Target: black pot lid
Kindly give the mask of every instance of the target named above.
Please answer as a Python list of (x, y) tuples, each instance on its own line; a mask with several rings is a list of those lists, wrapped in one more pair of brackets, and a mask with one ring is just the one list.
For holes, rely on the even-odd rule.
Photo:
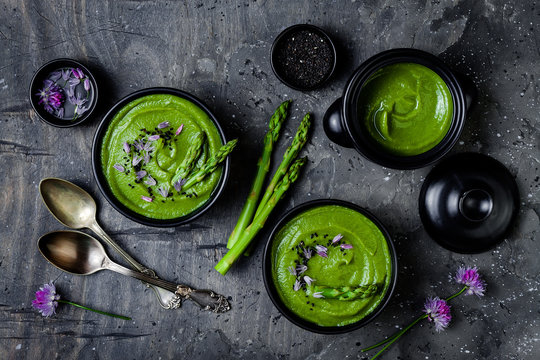
[(461, 153), (447, 158), (437, 165), (427, 176), (422, 187), (419, 200), (419, 206), (420, 216), (424, 226), (429, 235), (442, 246), (452, 251), (463, 253), (477, 253), (485, 251), (503, 240), (517, 213), (519, 206), (519, 195), (516, 183), (513, 177), (504, 165), (489, 156), (477, 153)]

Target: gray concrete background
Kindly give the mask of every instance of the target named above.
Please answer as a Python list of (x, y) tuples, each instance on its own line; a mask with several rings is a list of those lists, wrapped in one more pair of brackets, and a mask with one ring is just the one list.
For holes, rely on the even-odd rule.
[[(266, 359), (366, 359), (359, 349), (382, 339), (417, 316), (427, 295), (446, 296), (459, 288), (449, 278), (461, 264), (478, 266), (489, 285), (485, 298), (462, 297), (453, 302), (453, 322), (448, 330), (438, 335), (427, 322), (415, 328), (389, 350), (384, 359), (535, 359), (540, 351), (538, 234), (539, 224), (539, 35), (540, 5), (532, 1), (292, 1), (284, 2), (260, 1), (58, 1), (0, 0), (0, 168), (3, 172), (0, 199), (0, 357), (17, 359), (46, 358), (109, 359), (113, 358)], [(362, 158), (357, 152), (331, 144), (323, 133), (321, 119), (327, 107), (340, 96), (347, 78), (361, 62), (378, 52), (397, 47), (415, 47), (440, 56), (449, 66), (470, 76), (478, 86), (479, 97), (454, 152), (473, 151), (490, 155), (504, 163), (516, 178), (522, 199), (519, 217), (509, 237), (493, 250), (477, 255), (458, 255), (443, 249), (428, 238), (417, 213), (417, 196), (430, 167), (412, 171), (387, 170)], [(253, 257), (245, 259), (224, 278), (213, 270), (247, 194), (269, 115), (283, 99), (294, 99), (292, 114), (277, 149), (276, 160), (281, 156), (304, 113), (310, 110), (315, 116), (314, 131), (305, 151), (310, 160), (304, 175), (276, 211), (277, 215), (299, 203), (318, 198), (346, 199), (372, 211), (389, 227), (399, 255), (399, 278), (396, 293), (386, 310), (365, 328), (340, 336), (313, 335), (289, 323), (273, 306), (262, 284), (261, 261), (263, 234)], [(154, 86), (169, 86), (188, 91), (203, 99), (215, 111), (230, 138), (240, 138), (226, 192), (208, 213), (189, 225), (165, 229), (148, 228), (123, 218), (103, 199), (92, 176), (90, 156), (92, 137), (102, 115), (117, 100), (135, 90)], [(62, 229), (41, 203), (37, 187), (41, 177), (63, 177), (87, 189), (98, 200), (100, 224), (123, 248), (164, 278), (231, 295), (234, 309), (225, 315), (208, 314), (189, 304), (176, 311), (161, 310), (152, 294), (136, 281), (105, 272), (86, 277), (69, 276), (50, 266), (39, 254), (34, 242), (45, 232)], [(27, 95), (30, 77), (41, 64), (58, 57), (73, 57), (89, 65), (100, 76), (101, 109), (92, 121), (73, 129), (59, 129), (43, 124), (31, 110)], [(286, 88), (272, 75), (268, 53), (274, 37), (285, 27), (297, 23), (311, 23), (325, 28), (342, 48), (342, 57), (333, 81), (321, 90), (303, 93)], [(38, 286), (53, 279), (64, 297), (94, 307), (132, 316), (134, 321), (124, 322), (61, 305), (55, 318), (43, 319), (29, 305)]]

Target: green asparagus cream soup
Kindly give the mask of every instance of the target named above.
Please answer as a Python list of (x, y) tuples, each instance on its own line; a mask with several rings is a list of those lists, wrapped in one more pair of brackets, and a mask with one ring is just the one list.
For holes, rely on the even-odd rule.
[(101, 150), (101, 163), (103, 173), (114, 196), (129, 209), (148, 218), (161, 219), (174, 219), (191, 213), (205, 204), (219, 181), (222, 173), (220, 167), (199, 182), (184, 192), (181, 187), (187, 172), (182, 166), (185, 157), (194, 157), (192, 173), (220, 148), (222, 144), (220, 135), (212, 120), (200, 107), (187, 100), (173, 95), (163, 94), (142, 96), (121, 108), (111, 121), (103, 138)]
[(272, 255), (272, 277), (280, 298), (286, 307), (301, 318), (321, 326), (341, 326), (357, 322), (373, 312), (383, 299), (389, 287), (392, 271), (392, 263), (387, 242), (383, 234), (375, 224), (364, 215), (347, 207), (336, 205), (323, 205), (308, 210), (296, 216), (280, 229), (273, 240)]
[(390, 153), (400, 156), (411, 156), (421, 154), (435, 147), (446, 135), (450, 127), (453, 116), (453, 103), (451, 93), (442, 78), (432, 70), (422, 65), (414, 63), (396, 63), (377, 70), (367, 81), (363, 86), (359, 98), (361, 99), (358, 106), (359, 116), (370, 136), (384, 149)]

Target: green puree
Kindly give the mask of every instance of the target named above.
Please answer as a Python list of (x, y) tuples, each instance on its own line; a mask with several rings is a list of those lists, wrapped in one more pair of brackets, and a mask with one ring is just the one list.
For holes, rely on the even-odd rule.
[[(103, 173), (115, 197), (127, 207), (137, 213), (150, 218), (161, 219), (173, 219), (189, 214), (206, 203), (221, 177), (221, 169), (218, 169), (185, 192), (177, 192), (174, 188), (173, 177), (185, 156), (189, 146), (200, 132), (204, 132), (206, 136), (203, 150), (197, 162), (197, 167), (201, 166), (207, 158), (215, 154), (222, 144), (221, 137), (213, 122), (203, 110), (188, 100), (172, 95), (159, 94), (145, 96), (134, 100), (118, 111), (111, 121), (103, 139), (101, 150), (101, 162)], [(142, 160), (133, 168), (133, 156), (143, 157), (146, 151), (138, 151), (135, 146), (135, 142), (144, 144), (149, 143), (153, 149), (149, 153), (148, 161)], [(146, 171), (146, 175), (138, 181), (136, 174), (140, 171)], [(161, 136), (158, 140), (150, 141), (149, 137), (156, 134)], [(129, 144), (130, 150), (127, 154), (124, 146), (125, 141)], [(176, 136), (176, 131), (183, 124), (183, 130)], [(114, 165), (120, 165), (125, 171), (117, 170)], [(151, 198), (152, 202), (145, 201), (142, 197)], [(153, 178), (156, 185), (147, 185), (152, 183)], [(162, 124), (163, 128), (159, 129), (158, 124)], [(161, 195), (160, 189), (166, 196)]]
[(359, 114), (371, 137), (386, 150), (398, 156), (409, 156), (421, 154), (433, 148), (444, 138), (450, 127), (453, 116), (453, 103), (451, 94), (445, 82), (432, 70), (422, 65), (414, 63), (398, 63), (383, 67), (375, 72), (363, 86), (360, 95)]
[[(335, 205), (324, 205), (306, 211), (293, 218), (275, 235), (272, 251), (272, 276), (281, 300), (291, 311), (300, 317), (321, 326), (342, 326), (356, 322), (367, 316), (380, 304), (389, 286), (392, 270), (390, 254), (385, 237), (376, 225), (362, 214), (346, 207)], [(344, 300), (313, 297), (315, 286), (338, 288), (346, 286), (353, 288), (371, 284), (379, 286), (374, 296)], [(297, 277), (290, 273), (288, 268), (297, 266), (302, 260), (297, 247), (311, 249), (318, 245), (324, 245), (328, 250), (326, 259), (314, 252), (306, 264), (308, 268), (300, 277), (306, 275), (315, 280), (311, 285), (304, 284), (298, 291), (293, 290)], [(343, 249), (338, 245), (328, 245), (337, 234), (344, 236), (339, 243), (352, 245), (352, 249)]]

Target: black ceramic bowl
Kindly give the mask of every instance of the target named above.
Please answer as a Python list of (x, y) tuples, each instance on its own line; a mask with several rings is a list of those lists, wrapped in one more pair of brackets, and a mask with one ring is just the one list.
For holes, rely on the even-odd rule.
[[(32, 78), (29, 90), (29, 94), (31, 105), (38, 116), (43, 122), (56, 127), (66, 128), (78, 125), (90, 118), (97, 105), (98, 97), (98, 88), (96, 80), (90, 70), (79, 62), (72, 59), (63, 58), (53, 60), (45, 64), (36, 71)], [(78, 68), (82, 70), (85, 76), (87, 76), (91, 84), (93, 95), (88, 108), (81, 116), (77, 116), (75, 120), (63, 119), (48, 112), (44, 108), (42, 104), (38, 104), (40, 97), (36, 95), (43, 86), (44, 81), (52, 72), (64, 68)]]
[(172, 219), (154, 219), (139, 214), (131, 210), (121, 203), (112, 193), (102, 171), (101, 162), (101, 148), (103, 138), (110, 122), (119, 110), (130, 102), (141, 97), (154, 94), (168, 94), (177, 96), (188, 100), (195, 104), (205, 112), (213, 122), (220, 135), (223, 145), (227, 142), (223, 131), (217, 119), (214, 115), (204, 103), (196, 97), (183, 91), (171, 88), (159, 87), (154, 87), (137, 91), (125, 97), (119, 101), (109, 110), (100, 123), (96, 131), (93, 142), (92, 155), (92, 163), (94, 175), (101, 191), (104, 196), (113, 207), (123, 215), (132, 220), (145, 225), (157, 227), (172, 227), (182, 225), (194, 220), (207, 211), (216, 201), (223, 191), (230, 172), (230, 161), (229, 156), (222, 164), (222, 174), (220, 180), (205, 204), (191, 213), (181, 217)]
[[(372, 214), (366, 210), (352, 203), (340, 200), (330, 199), (320, 199), (301, 204), (292, 209), (282, 216), (274, 227), (269, 237), (264, 250), (263, 259), (263, 277), (265, 286), (271, 300), (280, 312), (290, 321), (294, 324), (306, 330), (317, 333), (324, 334), (339, 334), (348, 332), (359, 329), (367, 324), (380, 314), (388, 303), (393, 294), (397, 279), (397, 259), (394, 245), (388, 232), (382, 223)], [(318, 325), (303, 319), (292, 312), (281, 300), (273, 281), (272, 272), (272, 248), (275, 236), (280, 229), (297, 215), (309, 209), (326, 205), (337, 205), (349, 208), (362, 214), (374, 223), (383, 234), (386, 239), (392, 263), (392, 272), (389, 286), (383, 299), (373, 312), (357, 322), (349, 325), (328, 327)]]
[[(437, 57), (424, 51), (413, 49), (393, 49), (378, 54), (368, 59), (356, 70), (348, 81), (342, 97), (335, 101), (328, 109), (323, 119), (325, 132), (330, 140), (342, 146), (356, 149), (361, 155), (378, 164), (386, 167), (398, 169), (413, 169), (426, 166), (437, 161), (450, 151), (457, 141), (463, 128), (467, 112), (476, 97), (476, 90), (473, 83), (466, 77), (452, 71)], [(361, 101), (360, 94), (363, 85), (375, 71), (381, 68), (396, 63), (416, 63), (424, 66), (432, 70), (440, 76), (447, 85), (452, 97), (454, 111), (451, 125), (445, 137), (434, 147), (426, 152), (412, 156), (400, 156), (389, 153), (380, 147), (364, 129), (361, 119), (358, 119), (358, 106)]]
[[(316, 26), (308, 24), (298, 24), (289, 27), (282, 31), (276, 38), (273, 43), (271, 50), (271, 66), (274, 73), (279, 80), (289, 87), (301, 91), (309, 91), (320, 87), (327, 82), (334, 72), (336, 65), (337, 54), (335, 46), (330, 36), (323, 30)], [(303, 31), (307, 31), (318, 35), (325, 43), (329, 48), (329, 54), (330, 59), (328, 59), (330, 64), (328, 70), (323, 74), (316, 75), (319, 77), (318, 81), (308, 85), (302, 85), (290, 77), (285, 69), (285, 65), (279, 56), (280, 49), (284, 46), (286, 41), (292, 36)]]

